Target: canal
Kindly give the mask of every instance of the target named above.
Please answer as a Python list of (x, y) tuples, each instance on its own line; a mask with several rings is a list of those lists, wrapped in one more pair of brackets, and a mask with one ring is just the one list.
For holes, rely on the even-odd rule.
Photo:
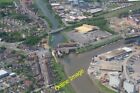
[[(114, 49), (125, 46), (124, 43), (124, 41), (122, 40), (120, 41), (119, 41), (110, 45), (105, 46), (101, 48), (94, 50), (92, 50), (92, 51), (80, 54), (76, 55), (78, 54), (70, 54), (70, 55), (65, 57), (64, 59), (60, 59), (60, 62), (64, 65), (65, 71), (68, 76), (71, 75), (79, 70), (79, 69), (84, 68), (85, 70), (86, 71), (87, 71), (89, 65), (92, 57), (99, 54), (109, 51), (113, 49)], [(100, 92), (99, 92), (98, 88), (94, 85), (87, 74), (86, 72), (85, 74), (81, 77), (80, 77), (72, 82), (72, 85), (74, 89), (76, 92), (77, 93), (102, 93)]]
[(58, 28), (59, 27), (59, 23), (57, 19), (55, 17), (54, 13), (52, 13), (52, 12), (49, 8), (46, 3), (48, 0), (34, 0), (36, 4), (40, 10), (40, 12), (41, 10), (45, 17), (46, 16), (48, 18), (52, 25), (52, 28), (53, 30)]
[[(66, 55), (63, 59), (59, 59), (60, 63), (64, 65), (64, 69), (66, 73), (67, 76), (70, 76), (75, 73), (80, 69), (82, 68), (85, 69), (85, 73), (86, 72), (88, 67), (90, 63), (91, 59), (94, 55), (97, 55), (104, 52), (120, 47), (124, 46), (124, 41), (122, 40), (116, 43), (109, 45), (106, 46), (95, 50), (92, 50), (92, 51), (81, 54), (71, 54), (67, 56)], [(84, 74), (84, 75), (71, 82), (72, 86), (76, 93), (100, 93), (98, 89), (92, 82), (87, 74), (87, 73)], [(43, 0), (35, 0), (38, 6), (42, 11), (44, 15), (48, 17), (53, 26), (52, 29), (57, 29), (59, 24), (57, 19), (53, 16), (51, 12), (48, 8)], [(58, 33), (52, 36), (52, 43), (54, 47), (59, 43), (64, 41), (64, 38), (62, 34)]]

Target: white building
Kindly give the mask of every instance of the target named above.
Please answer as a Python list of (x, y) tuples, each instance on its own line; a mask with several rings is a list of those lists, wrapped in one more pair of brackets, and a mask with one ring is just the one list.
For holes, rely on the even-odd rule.
[(124, 81), (123, 87), (126, 92), (129, 93), (135, 93), (135, 85), (133, 83), (126, 81)]
[(93, 14), (99, 12), (103, 11), (103, 9), (101, 8), (94, 8), (96, 9), (91, 9), (86, 12), (88, 12)]
[(108, 73), (109, 77), (109, 85), (112, 87), (117, 89), (118, 87), (119, 89), (120, 82), (119, 73), (117, 72), (110, 72)]
[(140, 0), (127, 0), (130, 1), (140, 1)]
[(8, 72), (4, 70), (0, 70), (0, 79), (5, 77), (9, 75), (9, 73)]

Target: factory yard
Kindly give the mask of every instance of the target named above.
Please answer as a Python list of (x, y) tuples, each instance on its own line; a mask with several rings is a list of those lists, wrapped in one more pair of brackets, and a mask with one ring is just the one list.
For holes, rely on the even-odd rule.
[(130, 14), (125, 17), (121, 17), (121, 18), (116, 17), (110, 18), (110, 28), (116, 32), (119, 33), (123, 33), (131, 35), (140, 35), (140, 16), (139, 12), (134, 13), (134, 12)]
[(140, 52), (137, 52), (137, 53), (131, 56), (127, 61), (127, 70), (126, 68), (127, 72), (127, 73), (131, 82), (138, 86), (140, 86), (139, 82), (140, 84), (139, 80), (140, 82), (140, 67), (139, 69), (140, 61)]
[(86, 2), (82, 0), (79, 1), (79, 4), (78, 1), (79, 0), (74, 0), (58, 1), (57, 2), (54, 0), (50, 0), (51, 5), (53, 10), (61, 17), (63, 21), (68, 22), (72, 22), (82, 20), (87, 18), (91, 18), (92, 16), (92, 14), (99, 12), (101, 12), (103, 10), (100, 6), (99, 4), (94, 4), (91, 2)]
[(68, 32), (66, 32), (66, 35), (70, 41), (73, 41), (77, 43), (82, 46), (85, 45), (87, 45), (99, 40), (106, 38), (110, 36), (111, 36), (111, 34), (107, 32), (103, 31), (100, 30), (97, 26), (93, 26), (85, 24), (84, 24), (81, 26), (76, 28), (72, 31)]
[(140, 25), (135, 23), (136, 22), (132, 20), (134, 19), (123, 18), (119, 18), (115, 17), (116, 18), (111, 18), (110, 23), (111, 24), (110, 27), (115, 31), (120, 33), (124, 30), (130, 31), (129, 30), (129, 28), (133, 28), (138, 29), (140, 28)]
[(103, 85), (114, 91), (118, 92), (121, 91), (123, 93), (138, 93), (140, 92), (139, 88), (140, 90), (140, 71), (139, 67), (140, 63), (140, 52), (136, 45), (129, 47), (124, 47), (120, 48), (110, 51), (107, 52), (93, 57), (89, 67), (87, 71), (91, 79), (95, 80), (96, 79)]

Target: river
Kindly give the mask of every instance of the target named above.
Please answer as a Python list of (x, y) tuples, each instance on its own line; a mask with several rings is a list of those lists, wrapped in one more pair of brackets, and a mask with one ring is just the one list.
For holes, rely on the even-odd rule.
[[(94, 50), (92, 50), (92, 51), (80, 54), (76, 55), (78, 54), (71, 54), (63, 59), (60, 60), (60, 61), (64, 66), (65, 71), (68, 76), (71, 75), (79, 70), (79, 69), (84, 68), (85, 70), (86, 71), (87, 71), (87, 69), (90, 63), (92, 57), (95, 55), (101, 54), (101, 53), (109, 51), (113, 49), (114, 49), (125, 46), (124, 43), (124, 41), (122, 40), (120, 41), (119, 41), (110, 45), (108, 45), (104, 47)], [(72, 83), (72, 85), (73, 87), (76, 92), (77, 93), (100, 93), (98, 89), (92, 82), (89, 78), (89, 77), (86, 72), (81, 78), (80, 76), (76, 81), (75, 79)]]
[(52, 25), (52, 28), (53, 30), (58, 28), (59, 27), (59, 23), (57, 19), (56, 19), (54, 14), (53, 14), (51, 10), (50, 11), (47, 5), (46, 6), (46, 1), (48, 0), (44, 1), (46, 0), (35, 0), (35, 1), (37, 5), (39, 9), (40, 7), (40, 9), (44, 15), (45, 16), (49, 19)]
[[(92, 50), (92, 51), (81, 54), (71, 54), (67, 56), (66, 56), (62, 59), (59, 60), (61, 64), (65, 65), (64, 66), (64, 69), (67, 75), (68, 76), (69, 76), (75, 73), (80, 69), (82, 68), (85, 69), (85, 74), (77, 79), (71, 82), (72, 86), (76, 93), (100, 93), (98, 89), (92, 82), (86, 72), (91, 60), (92, 56), (97, 55), (104, 52), (120, 47), (125, 45), (122, 43), (125, 41), (121, 40), (116, 43), (109, 45), (106, 46), (95, 50)], [(55, 19), (54, 15), (53, 17), (43, 0), (35, 0), (38, 6), (42, 11), (44, 15), (48, 17), (50, 21), (53, 25), (52, 29), (57, 29), (58, 25), (58, 23), (57, 19)], [(64, 39), (64, 37), (59, 33), (52, 35), (53, 39), (52, 42), (54, 47), (59, 43), (63, 41)]]

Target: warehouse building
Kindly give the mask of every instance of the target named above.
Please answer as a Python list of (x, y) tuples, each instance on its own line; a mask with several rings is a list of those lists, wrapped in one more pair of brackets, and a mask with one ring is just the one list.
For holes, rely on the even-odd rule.
[(117, 72), (110, 72), (108, 73), (109, 77), (109, 85), (114, 88), (117, 89), (119, 88), (121, 79), (119, 77), (119, 73)]
[(138, 25), (140, 25), (140, 14), (132, 14), (134, 15), (130, 15), (128, 18), (128, 20)]
[(123, 69), (121, 64), (117, 63), (112, 63), (106, 62), (102, 62), (100, 65), (100, 70), (108, 72), (112, 71), (110, 72), (121, 72), (122, 70)]
[(0, 70), (0, 79), (1, 79), (9, 75), (9, 73), (8, 72), (4, 70)]
[(124, 56), (132, 52), (132, 49), (127, 47), (123, 47), (123, 48), (116, 49), (112, 51), (107, 52), (100, 55), (99, 54), (99, 58), (104, 60), (109, 61), (117, 59), (120, 57)]
[(85, 34), (94, 30), (97, 30), (98, 28), (99, 27), (90, 25), (86, 24), (83, 24), (82, 26), (75, 28), (75, 31), (81, 33)]
[(103, 9), (101, 8), (94, 8), (96, 9), (91, 9), (86, 12), (88, 12), (93, 14), (103, 11)]
[(136, 92), (135, 85), (132, 83), (126, 80), (127, 81), (124, 81), (123, 87), (126, 92), (127, 93), (135, 93)]

